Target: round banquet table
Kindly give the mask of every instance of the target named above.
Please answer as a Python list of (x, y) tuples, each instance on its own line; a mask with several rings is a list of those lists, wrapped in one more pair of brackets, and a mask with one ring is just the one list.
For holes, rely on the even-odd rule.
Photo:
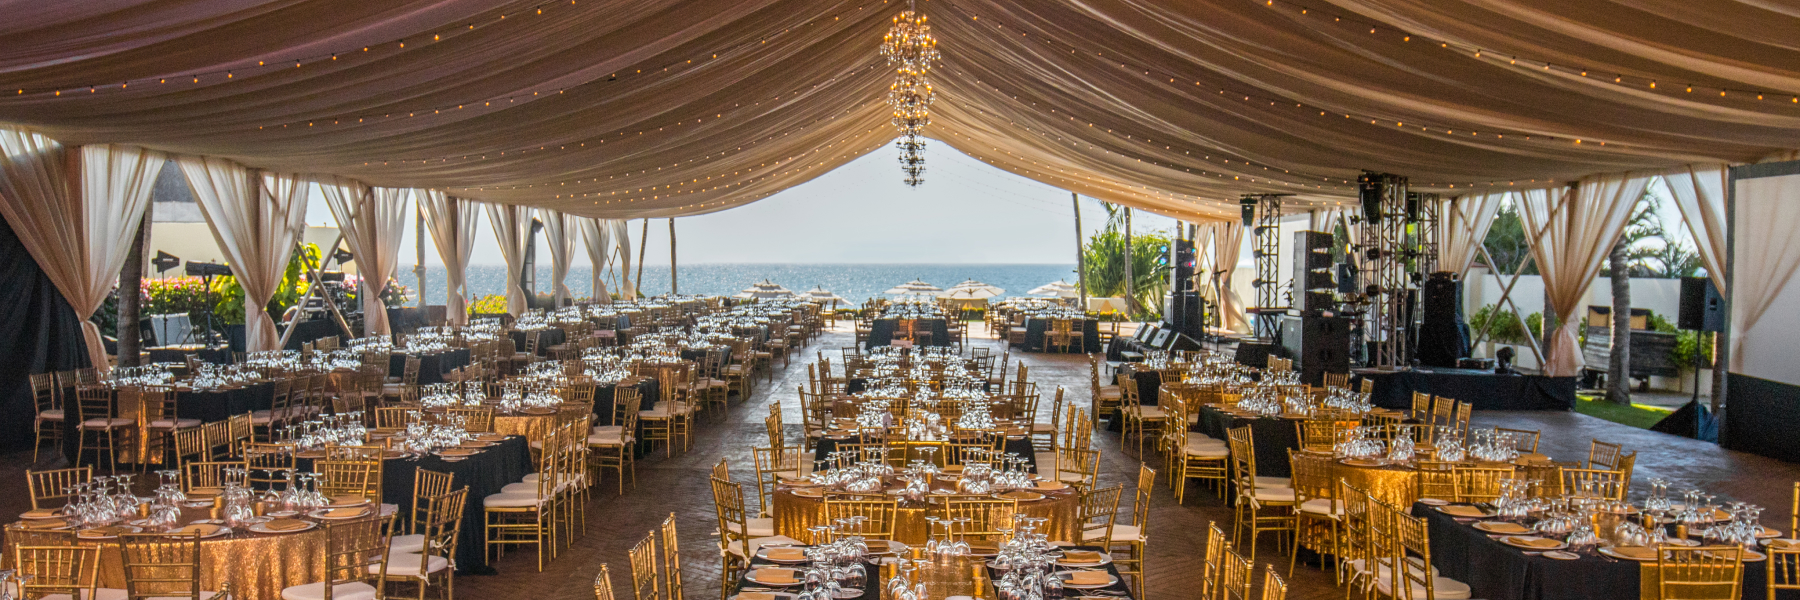
[[(1368, 492), (1377, 499), (1395, 506), (1406, 507), (1411, 506), (1424, 496), (1420, 491), (1420, 470), (1411, 465), (1369, 465), (1347, 464), (1344, 459), (1332, 462), (1332, 481), (1341, 481)], [(1465, 466), (1489, 468), (1501, 467), (1515, 469), (1515, 476), (1549, 485), (1554, 481), (1560, 484), (1558, 467), (1550, 463), (1508, 463), (1468, 462)]]
[[(808, 528), (827, 524), (824, 498), (796, 495), (794, 486), (776, 485), (773, 507), (774, 526), (776, 534), (799, 540), (803, 543), (813, 543)], [(1018, 515), (1047, 519), (1043, 530), (1052, 541), (1073, 541), (1076, 533), (1080, 495), (1072, 485), (1059, 490), (1032, 490), (1045, 495), (1042, 500), (1018, 502)], [(928, 499), (929, 505), (914, 504), (902, 498), (896, 513), (893, 540), (916, 546), (924, 544), (928, 538), (929, 523), (926, 518), (928, 513), (942, 513), (941, 495)], [(940, 481), (936, 485), (947, 485)]]
[[(201, 540), (200, 585), (203, 590), (215, 591), (228, 581), (233, 598), (244, 600), (280, 600), (283, 588), (320, 581), (325, 577), (324, 555), (327, 539), (323, 526), (290, 533), (261, 534), (240, 530), (221, 536)], [(123, 559), (116, 539), (98, 540), (78, 540), (71, 531), (38, 531), (8, 527), (5, 538), (5, 552), (10, 556), (15, 554), (14, 547), (22, 545), (98, 544), (101, 548), (97, 585), (103, 588), (123, 589), (125, 585)], [(182, 522), (211, 518), (211, 508), (183, 509)]]

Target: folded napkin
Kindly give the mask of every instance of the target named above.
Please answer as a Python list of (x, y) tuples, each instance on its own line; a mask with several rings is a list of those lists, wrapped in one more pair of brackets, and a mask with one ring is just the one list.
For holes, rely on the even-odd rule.
[(1622, 557), (1639, 560), (1652, 560), (1657, 558), (1658, 554), (1658, 550), (1653, 547), (1637, 546), (1619, 546), (1611, 548), (1612, 553)]
[(170, 533), (180, 535), (190, 535), (197, 534), (202, 537), (212, 535), (222, 529), (220, 525), (204, 523), (195, 523), (176, 530)]
[(789, 584), (798, 582), (795, 571), (790, 569), (770, 568), (763, 568), (757, 570), (754, 577), (752, 579), (757, 582), (769, 584)]
[(998, 551), (999, 543), (992, 541), (976, 541), (968, 543), (972, 552), (979, 553), (990, 554)]
[(1499, 521), (1487, 521), (1479, 523), (1478, 529), (1491, 533), (1506, 534), (1517, 534), (1528, 533), (1532, 531), (1531, 529), (1514, 523)]
[(1789, 550), (1800, 549), (1800, 540), (1786, 539), (1776, 539), (1771, 541), (1768, 547), (1773, 550)]
[(349, 507), (345, 508), (337, 508), (326, 511), (322, 516), (326, 518), (349, 518), (362, 515), (367, 512), (365, 508), (361, 507)]
[(19, 517), (23, 519), (42, 519), (51, 518), (56, 516), (56, 509), (34, 509), (24, 512)]
[(1061, 562), (1072, 564), (1096, 564), (1102, 562), (1102, 556), (1099, 552), (1070, 550), (1065, 552)]
[(945, 472), (960, 472), (965, 469), (965, 465), (945, 465), (941, 470)]
[(78, 533), (78, 537), (110, 537), (131, 531), (123, 527), (117, 526), (104, 526), (83, 530)]
[(329, 498), (330, 506), (334, 507), (355, 506), (359, 506), (368, 502), (367, 498), (357, 495), (342, 495)]
[(1558, 547), (1563, 544), (1556, 540), (1544, 538), (1526, 537), (1510, 537), (1506, 540), (1515, 545), (1539, 549), (1549, 549)]
[(264, 524), (264, 528), (271, 531), (288, 531), (302, 529), (308, 527), (309, 523), (297, 519), (285, 518), (270, 521)]
[(1487, 513), (1476, 507), (1463, 505), (1451, 505), (1436, 508), (1441, 512), (1448, 515), (1459, 517), (1466, 517), (1473, 518), (1487, 516)]
[(776, 600), (776, 595), (769, 592), (743, 592), (736, 596), (737, 600)]
[(891, 551), (892, 547), (888, 540), (866, 540), (865, 543), (871, 553), (885, 553)]
[(1112, 579), (1109, 573), (1102, 571), (1069, 571), (1068, 583), (1079, 585), (1105, 585), (1111, 583)]
[(35, 530), (44, 530), (60, 528), (66, 526), (67, 522), (63, 519), (42, 519), (26, 521), (24, 524), (24, 529)]
[(806, 557), (804, 549), (795, 548), (770, 548), (766, 550), (766, 557), (771, 560), (782, 561), (789, 561), (804, 560)]

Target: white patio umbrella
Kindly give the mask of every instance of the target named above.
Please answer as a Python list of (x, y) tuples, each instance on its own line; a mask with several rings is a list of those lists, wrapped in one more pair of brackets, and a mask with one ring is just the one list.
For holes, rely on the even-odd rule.
[(1074, 298), (1079, 295), (1077, 287), (1064, 281), (1060, 280), (1035, 288), (1027, 293), (1031, 295), (1053, 296), (1061, 298)]
[(968, 279), (963, 282), (955, 285), (947, 289), (945, 294), (940, 294), (940, 297), (949, 297), (948, 293), (966, 290), (970, 290), (986, 295), (974, 296), (964, 296), (960, 298), (988, 298), (999, 296), (1004, 293), (1004, 289), (971, 279)]
[(890, 295), (909, 296), (934, 296), (938, 293), (944, 290), (923, 281), (915, 279), (915, 280), (887, 290), (884, 294)]
[(816, 286), (811, 290), (803, 292), (799, 295), (799, 299), (815, 301), (823, 305), (830, 305), (834, 302), (846, 305), (851, 303), (837, 295), (824, 289), (820, 286)]
[(990, 289), (974, 288), (959, 288), (946, 291), (937, 295), (938, 299), (957, 300), (983, 300), (997, 296), (999, 294), (993, 293)]
[(793, 292), (766, 279), (762, 282), (757, 283), (735, 295), (736, 298), (755, 299), (787, 298), (795, 296)]

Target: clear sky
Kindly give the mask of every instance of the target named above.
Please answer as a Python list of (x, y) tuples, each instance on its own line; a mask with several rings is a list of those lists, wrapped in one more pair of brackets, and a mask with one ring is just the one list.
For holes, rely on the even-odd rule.
[[(712, 214), (676, 219), (680, 263), (1029, 263), (1070, 264), (1075, 262), (1074, 214), (1069, 192), (1002, 171), (937, 142), (927, 147), (925, 183), (915, 189), (904, 185), (894, 148), (868, 154), (814, 180), (749, 205)], [(652, 220), (646, 257), (650, 264), (667, 264), (669, 238), (667, 220)], [(471, 263), (504, 264), (484, 213)], [(1098, 200), (1082, 199), (1083, 227), (1090, 233), (1103, 226), (1105, 213)], [(1174, 220), (1138, 211), (1134, 216), (1134, 231), (1169, 230)], [(325, 203), (315, 196), (308, 206), (309, 225), (336, 225)], [(414, 228), (408, 226), (401, 256), (402, 271), (414, 262)], [(442, 264), (428, 240), (426, 264)], [(630, 223), (634, 245), (642, 227), (642, 220)], [(588, 265), (585, 253), (577, 251), (575, 265)], [(540, 237), (539, 260), (547, 260), (548, 253)]]

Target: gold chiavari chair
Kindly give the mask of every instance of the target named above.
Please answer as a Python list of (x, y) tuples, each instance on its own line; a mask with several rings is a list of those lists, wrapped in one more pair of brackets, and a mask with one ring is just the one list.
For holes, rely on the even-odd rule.
[(1429, 423), (1431, 415), (1432, 396), (1429, 394), (1417, 391), (1411, 392), (1411, 408), (1410, 413), (1412, 418)]
[(389, 558), (389, 538), (393, 517), (325, 522), (323, 526), (326, 542), (321, 548), (321, 560), (319, 564), (324, 565), (323, 581), (285, 588), (281, 593), (283, 600), (311, 600), (339, 598), (383, 598), (379, 585), (385, 577)]
[(1349, 389), (1350, 385), (1351, 373), (1334, 373), (1328, 372), (1324, 373), (1323, 384), (1325, 387), (1332, 388)]
[(1390, 534), (1388, 543), (1390, 552), (1384, 567), (1388, 573), (1388, 577), (1377, 577), (1376, 590), (1381, 596), (1425, 600), (1454, 600), (1471, 598), (1471, 591), (1468, 585), (1449, 578), (1439, 576), (1433, 564), (1426, 521), (1385, 506), (1374, 509), (1386, 513), (1380, 521), (1387, 524)]
[(1114, 523), (1110, 544), (1105, 548), (1109, 554), (1116, 552), (1116, 546), (1124, 546), (1125, 558), (1114, 559), (1121, 575), (1128, 575), (1135, 581), (1140, 597), (1145, 593), (1143, 577), (1144, 569), (1144, 559), (1147, 554), (1148, 533), (1149, 529), (1148, 521), (1151, 497), (1157, 472), (1141, 463), (1132, 508), (1133, 521), (1129, 524)]
[(1459, 435), (1466, 439), (1467, 437), (1472, 410), (1472, 403), (1464, 402), (1458, 402), (1456, 408), (1452, 429)]
[(1213, 600), (1217, 598), (1219, 588), (1222, 556), (1225, 550), (1226, 544), (1223, 532), (1214, 521), (1209, 521), (1207, 527), (1208, 533), (1203, 552), (1203, 565), (1198, 598), (1202, 600)]
[(34, 401), (35, 413), (33, 426), (35, 439), (33, 456), (32, 460), (34, 465), (38, 458), (38, 452), (47, 441), (54, 448), (60, 447), (62, 429), (62, 425), (66, 417), (61, 401), (61, 394), (56, 382), (54, 373), (38, 373), (30, 375), (29, 379)]
[(613, 588), (610, 576), (609, 564), (602, 563), (594, 579), (593, 584), (595, 600), (615, 600)]
[(1624, 472), (1596, 469), (1558, 468), (1561, 495), (1572, 497), (1595, 498), (1614, 500), (1620, 500), (1624, 498), (1626, 480)]
[(490, 557), (509, 546), (532, 546), (536, 554), (539, 572), (543, 569), (545, 558), (556, 550), (557, 512), (559, 495), (565, 481), (564, 463), (556, 458), (563, 454), (555, 449), (560, 448), (569, 433), (568, 428), (554, 428), (543, 438), (544, 455), (538, 462), (535, 480), (520, 491), (505, 491), (485, 497), (483, 503), (486, 544)]
[(1450, 469), (1455, 488), (1455, 502), (1469, 503), (1491, 502), (1500, 496), (1500, 480), (1512, 477), (1515, 471), (1509, 468), (1467, 467), (1457, 466)]
[(408, 425), (419, 420), (420, 416), (419, 410), (413, 407), (395, 406), (393, 407), (380, 407), (375, 410), (375, 426), (377, 430), (390, 431), (398, 431), (406, 429)]
[(715, 501), (715, 510), (718, 521), (719, 544), (722, 563), (722, 582), (724, 591), (729, 592), (736, 578), (748, 567), (750, 559), (764, 544), (775, 543), (795, 544), (800, 542), (790, 537), (775, 535), (759, 537), (745, 534), (750, 528), (742, 484), (714, 477), (710, 479)]
[(684, 600), (685, 596), (680, 563), (679, 545), (676, 522), (676, 514), (672, 512), (662, 523), (660, 527), (662, 550), (662, 568), (664, 573), (665, 595), (666, 600)]
[(1498, 433), (1511, 435), (1515, 443), (1513, 448), (1520, 453), (1536, 453), (1541, 436), (1540, 431), (1495, 427), (1494, 430)]
[[(1342, 503), (1337, 499), (1337, 487), (1332, 472), (1334, 461), (1331, 456), (1297, 452), (1289, 448), (1288, 453), (1291, 471), (1291, 481), (1296, 504), (1296, 546), (1312, 550), (1320, 555), (1322, 565), (1327, 564), (1325, 556), (1341, 561), (1341, 551), (1338, 546), (1340, 521), (1343, 515)], [(1290, 578), (1297, 561), (1298, 551), (1290, 554)]]
[(387, 450), (384, 445), (326, 445), (323, 450), (325, 454), (324, 459), (336, 461), (379, 461), (383, 459)]
[(779, 402), (770, 402), (771, 412), (765, 419), (765, 426), (770, 448), (781, 447), (785, 445), (785, 436), (782, 425)]
[[(204, 462), (195, 461), (185, 464), (182, 469), (182, 490), (187, 493), (218, 493), (226, 487), (227, 482), (235, 480), (240, 486), (248, 487), (248, 470), (244, 461)], [(241, 472), (233, 473), (227, 471), (233, 469), (245, 469)]]
[(1036, 451), (1043, 452), (1054, 452), (1058, 425), (1061, 421), (1064, 403), (1065, 388), (1059, 385), (1056, 389), (1053, 398), (1052, 410), (1048, 421), (1038, 421), (1034, 410), (1031, 420), (1030, 438)]
[(954, 523), (955, 532), (963, 539), (970, 540), (971, 547), (981, 547), (987, 549), (995, 549), (1008, 538), (1007, 530), (1013, 527), (1014, 517), (1017, 513), (1017, 504), (1015, 500), (986, 497), (960, 496), (948, 496), (944, 505), (944, 518)]
[(254, 438), (253, 413), (245, 413), (231, 415), (226, 422), (226, 435), (222, 438), (213, 438), (209, 435), (210, 442), (214, 449), (214, 456), (220, 456), (218, 448), (225, 447), (224, 455), (235, 456), (241, 452), (244, 444), (252, 442)]
[(393, 552), (421, 553), (425, 547), (425, 532), (430, 515), (429, 506), (430, 500), (450, 493), (454, 479), (454, 474), (428, 470), (421, 467), (415, 467), (410, 517), (407, 521), (407, 534), (392, 536), (390, 547)]
[(1077, 516), (1077, 526), (1080, 530), (1083, 545), (1096, 545), (1102, 548), (1111, 549), (1117, 518), (1118, 505), (1123, 493), (1123, 486), (1116, 484), (1110, 486), (1081, 493)]
[(360, 497), (375, 502), (381, 502), (382, 496), (383, 460), (320, 460), (314, 462), (314, 470), (320, 474), (317, 486), (320, 492), (328, 497), (353, 496)]
[[(633, 596), (635, 600), (665, 600), (661, 593), (661, 577), (658, 571), (658, 562), (656, 554), (656, 532), (653, 531), (642, 540), (631, 547), (628, 553), (630, 562)], [(726, 585), (731, 585), (728, 578)]]
[(1101, 451), (1078, 447), (1058, 448), (1056, 466), (1059, 480), (1084, 489), (1091, 488), (1096, 480), (1100, 461)]
[(1783, 541), (1776, 541), (1771, 543), (1765, 552), (1767, 556), (1766, 579), (1767, 600), (1776, 600), (1779, 590), (1800, 590), (1800, 544)]
[(1622, 449), (1621, 445), (1605, 442), (1596, 439), (1591, 441), (1585, 468), (1594, 469), (1615, 470), (1618, 466), (1619, 459)]
[(790, 447), (753, 448), (753, 456), (759, 503), (759, 513), (764, 517), (773, 517), (774, 490), (780, 478), (797, 478), (810, 471), (808, 458), (811, 456), (798, 446)]
[(129, 600), (171, 600), (182, 598), (193, 600), (209, 600), (229, 597), (228, 588), (217, 591), (203, 591), (201, 584), (201, 570), (200, 532), (179, 532), (150, 534), (140, 533), (122, 534), (118, 540), (125, 580), (125, 597)]
[(1376, 579), (1387, 574), (1379, 571), (1381, 565), (1387, 565), (1386, 561), (1375, 548), (1375, 541), (1371, 539), (1372, 533), (1376, 528), (1374, 521), (1378, 516), (1374, 500), (1365, 492), (1340, 479), (1336, 483), (1339, 499), (1344, 504), (1343, 535), (1340, 541), (1341, 557), (1339, 571), (1339, 581), (1347, 585), (1347, 597), (1349, 590), (1362, 589), (1366, 595), (1372, 592)]
[(1291, 487), (1259, 487), (1257, 482), (1255, 449), (1251, 437), (1250, 427), (1246, 425), (1228, 430), (1233, 480), (1237, 488), (1238, 497), (1234, 511), (1233, 546), (1239, 546), (1240, 533), (1247, 528), (1250, 532), (1250, 557), (1254, 559), (1258, 539), (1264, 531), (1292, 532), (1294, 528), (1295, 493)]
[(1360, 426), (1359, 421), (1328, 418), (1312, 418), (1295, 422), (1296, 430), (1302, 449), (1314, 452), (1329, 453), (1333, 452), (1341, 432)]
[(77, 467), (72, 468), (38, 471), (27, 471), (27, 482), (33, 510), (42, 510), (58, 508), (68, 503), (73, 495), (64, 490), (72, 485), (89, 483), (93, 476), (93, 467)]
[(133, 419), (119, 417), (117, 402), (113, 390), (99, 385), (80, 385), (76, 390), (79, 422), (78, 432), (81, 437), (80, 451), (83, 455), (90, 451), (95, 452), (95, 466), (105, 464), (109, 470), (116, 471), (118, 467), (117, 458), (121, 449), (130, 449), (136, 423)]
[[(454, 491), (426, 498), (424, 506), (415, 508), (414, 523), (423, 523), (421, 534), (423, 543), (417, 552), (390, 551), (383, 574), (371, 571), (370, 575), (380, 575), (384, 581), (398, 581), (416, 584), (418, 599), (423, 600), (427, 588), (432, 587), (434, 579), (442, 581), (444, 598), (453, 598), (454, 582), (454, 565), (464, 510), (469, 489), (465, 486)], [(421, 509), (425, 514), (421, 517), (418, 513)]]
[(1657, 550), (1656, 572), (1655, 576), (1659, 600), (1706, 600), (1739, 598), (1743, 575), (1743, 548), (1735, 546), (1704, 546), (1700, 547), (1660, 546)]
[(1239, 554), (1231, 548), (1225, 548), (1221, 559), (1218, 590), (1220, 600), (1252, 600), (1251, 596), (1253, 568), (1253, 559)]
[(173, 447), (174, 464), (179, 465), (184, 464), (191, 459), (198, 460), (211, 460), (215, 458), (211, 441), (212, 437), (225, 426), (226, 422), (220, 421), (196, 427), (178, 430), (173, 433), (174, 442)]
[(12, 566), (22, 583), (18, 585), (19, 598), (40, 599), (55, 595), (65, 598), (95, 598), (97, 594), (96, 584), (101, 547), (94, 545), (22, 546), (13, 548)]
[(1261, 600), (1285, 600), (1287, 589), (1287, 585), (1275, 571), (1272, 565), (1265, 565), (1265, 574), (1261, 596)]
[(1190, 431), (1185, 427), (1170, 427), (1170, 462), (1173, 475), (1170, 479), (1178, 504), (1184, 504), (1187, 481), (1194, 480), (1213, 482), (1222, 486), (1228, 478), (1230, 454), (1229, 444)]
[(1108, 414), (1122, 403), (1123, 391), (1118, 385), (1101, 385), (1100, 370), (1102, 359), (1100, 354), (1089, 354), (1090, 368), (1091, 416), (1096, 420), (1102, 416)]
[(619, 388), (615, 393), (615, 418), (613, 425), (592, 427), (586, 439), (590, 469), (597, 477), (604, 469), (614, 469), (618, 477), (619, 493), (622, 497), (628, 472), (635, 489), (635, 463), (636, 433), (641, 395), (634, 388)]
[[(480, 433), (494, 431), (494, 422), (495, 410), (490, 407), (477, 407), (473, 408), (452, 408), (446, 409), (445, 414), (463, 419), (465, 431)], [(586, 411), (591, 415), (591, 403)]]
[(281, 472), (296, 469), (296, 456), (293, 446), (285, 444), (263, 443), (250, 442), (243, 445), (242, 455), (250, 471), (249, 480), (252, 486), (262, 490), (285, 481)]
[(898, 501), (890, 497), (882, 498), (863, 496), (830, 494), (825, 498), (826, 518), (827, 522), (856, 517), (861, 520), (840, 529), (840, 533), (860, 536), (870, 539), (891, 540), (894, 536), (898, 510)]

